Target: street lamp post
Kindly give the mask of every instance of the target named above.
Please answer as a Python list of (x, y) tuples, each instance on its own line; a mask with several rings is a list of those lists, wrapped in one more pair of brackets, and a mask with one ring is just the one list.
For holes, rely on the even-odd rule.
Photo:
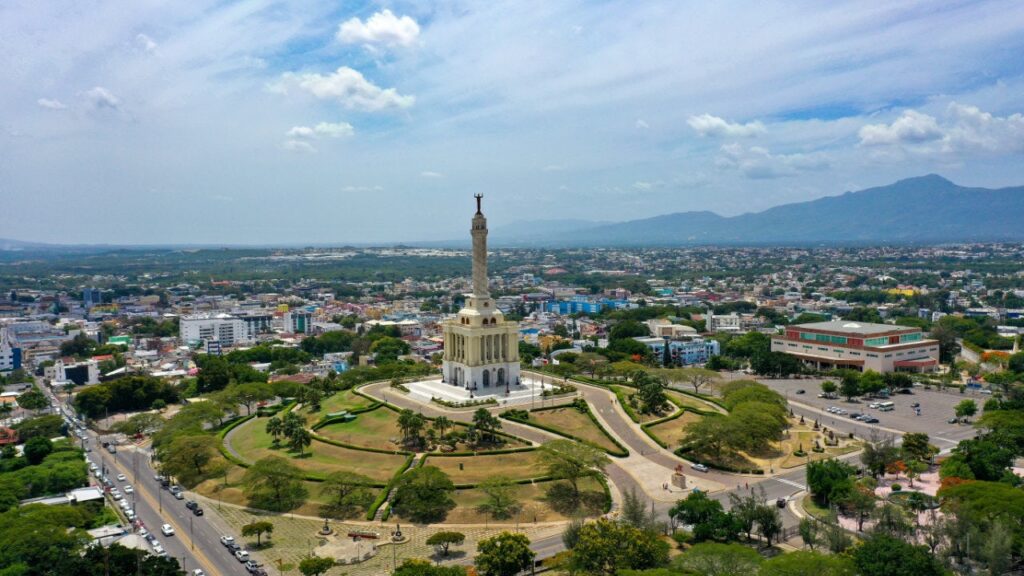
[(191, 550), (195, 550), (194, 544), (193, 525), (193, 521), (195, 514), (189, 515), (189, 531)]

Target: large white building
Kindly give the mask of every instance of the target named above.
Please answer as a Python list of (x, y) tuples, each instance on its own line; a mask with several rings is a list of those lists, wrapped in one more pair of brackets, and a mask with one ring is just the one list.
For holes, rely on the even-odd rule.
[(520, 367), (518, 349), (518, 323), (506, 321), (489, 293), (487, 273), (487, 222), (481, 210), (482, 195), (476, 194), (477, 210), (472, 220), (472, 293), (466, 295), (464, 306), (455, 317), (447, 320), (443, 323), (444, 349), (442, 372), (442, 382), (474, 391), (478, 394), (498, 393), (500, 389), (519, 384)]
[(215, 343), (221, 347), (227, 347), (252, 341), (247, 323), (238, 317), (221, 313), (223, 314), (185, 316), (180, 319), (180, 339), (185, 343), (201, 342), (205, 344)]
[(926, 339), (919, 328), (838, 320), (787, 326), (784, 334), (772, 337), (771, 350), (795, 356), (817, 369), (848, 368), (862, 371), (871, 370), (882, 373), (898, 371), (923, 372), (936, 370), (939, 364), (939, 344), (937, 340)]

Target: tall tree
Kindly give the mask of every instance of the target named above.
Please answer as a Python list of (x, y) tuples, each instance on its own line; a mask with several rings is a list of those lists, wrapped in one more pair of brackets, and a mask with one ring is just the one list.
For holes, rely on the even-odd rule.
[(604, 469), (610, 462), (608, 456), (603, 452), (595, 448), (570, 440), (559, 439), (547, 442), (541, 447), (540, 456), (541, 462), (551, 477), (569, 482), (574, 500), (578, 503), (580, 496), (579, 482), (586, 478), (593, 478), (604, 477)]
[(508, 476), (496, 475), (486, 479), (476, 487), (487, 496), (486, 501), (478, 506), (478, 509), (496, 519), (505, 519), (520, 511), (522, 506), (516, 497), (514, 483)]
[(465, 535), (459, 532), (451, 531), (443, 531), (435, 533), (428, 537), (425, 543), (429, 546), (433, 546), (446, 558), (449, 554), (449, 548), (453, 545), (461, 545), (465, 540)]
[(450, 510), (456, 506), (451, 496), (455, 490), (455, 486), (447, 475), (440, 469), (434, 466), (427, 465), (403, 474), (396, 483), (392, 500), (394, 511), (400, 516), (415, 522), (430, 523), (442, 521)]
[(255, 521), (242, 526), (241, 533), (243, 537), (256, 536), (257, 540), (257, 548), (262, 546), (261, 540), (262, 534), (267, 534), (269, 538), (274, 529), (274, 524), (269, 521)]
[(300, 470), (283, 458), (271, 456), (256, 461), (246, 472), (243, 478), (242, 483), (251, 504), (258, 508), (263, 508), (279, 512), (283, 512), (296, 508), (302, 504), (307, 496), (307, 492), (301, 481), (302, 477)]
[(328, 498), (328, 503), (321, 508), (322, 513), (327, 517), (340, 518), (347, 518), (369, 506), (374, 497), (373, 486), (374, 482), (368, 477), (348, 471), (336, 471), (327, 476), (321, 487), (321, 493)]
[(530, 541), (526, 535), (519, 533), (504, 532), (496, 536), (482, 540), (478, 544), (476, 557), (474, 561), (477, 570), (481, 576), (514, 576), (525, 570), (531, 566), (536, 555), (529, 547)]

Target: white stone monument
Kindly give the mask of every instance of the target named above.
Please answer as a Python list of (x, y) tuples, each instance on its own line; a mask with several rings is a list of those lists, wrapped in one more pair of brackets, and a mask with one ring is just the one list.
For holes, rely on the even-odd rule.
[(443, 327), (444, 339), (444, 354), (442, 368), (442, 383), (468, 390), (475, 395), (487, 395), (502, 394), (520, 384), (520, 366), (518, 350), (518, 324), (505, 320), (489, 293), (487, 273), (487, 222), (481, 211), (482, 194), (476, 194), (477, 210), (472, 220), (472, 293), (465, 295), (465, 304), (455, 318), (446, 320)]

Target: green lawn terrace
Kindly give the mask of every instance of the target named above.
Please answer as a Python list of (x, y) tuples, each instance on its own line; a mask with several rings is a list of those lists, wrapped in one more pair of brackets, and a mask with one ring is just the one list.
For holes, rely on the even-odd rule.
[[(531, 410), (527, 412), (523, 410), (513, 410), (503, 413), (503, 417), (512, 421), (540, 428), (577, 441), (583, 442), (615, 456), (626, 456), (629, 452), (615, 440), (598, 422), (592, 414), (593, 407), (581, 399), (577, 399), (573, 404)], [(524, 414), (528, 415), (527, 419), (521, 419)], [(581, 405), (586, 410), (580, 410)]]
[(473, 456), (450, 456), (428, 455), (424, 464), (437, 467), (447, 474), (457, 486), (474, 485), (496, 475), (504, 476), (513, 481), (523, 481), (541, 478), (544, 474), (544, 470), (540, 462), (538, 449), (516, 452), (493, 454), (484, 454)]
[[(528, 443), (512, 436), (499, 434), (492, 440), (474, 444), (461, 440), (455, 443), (454, 449), (438, 443), (425, 446), (409, 446), (403, 443), (402, 433), (398, 424), (399, 413), (384, 405), (374, 409), (356, 414), (354, 419), (346, 422), (337, 421), (316, 427), (315, 431), (317, 435), (351, 446), (371, 450), (445, 452), (483, 452), (528, 447)], [(469, 428), (463, 423), (456, 422), (444, 433), (463, 433)], [(427, 420), (422, 434), (426, 436), (428, 430), (433, 428), (433, 420)]]
[(374, 452), (343, 447), (316, 440), (301, 454), (288, 448), (284, 439), (275, 447), (272, 436), (265, 431), (268, 418), (253, 418), (234, 429), (225, 439), (230, 450), (248, 464), (269, 456), (276, 456), (286, 458), (300, 469), (312, 475), (322, 477), (336, 471), (346, 471), (361, 474), (381, 483), (386, 483), (407, 460), (407, 455)]

